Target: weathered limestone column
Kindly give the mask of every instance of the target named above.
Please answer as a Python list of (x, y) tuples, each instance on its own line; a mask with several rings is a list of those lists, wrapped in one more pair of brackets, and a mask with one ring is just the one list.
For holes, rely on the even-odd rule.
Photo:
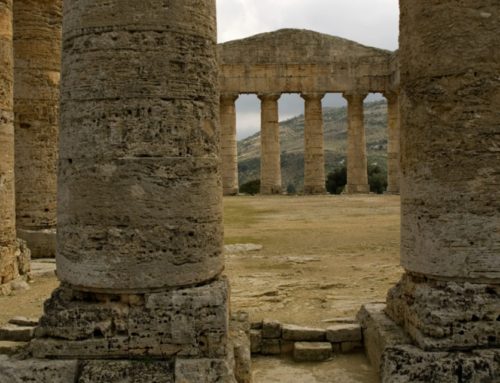
[(326, 192), (325, 181), (324, 140), (323, 129), (322, 99), (325, 94), (302, 94), (301, 96), (305, 101), (305, 116), (304, 139), (305, 146), (304, 153), (304, 194), (323, 194)]
[(239, 95), (237, 94), (222, 94), (220, 98), (220, 113), (221, 135), (221, 149), (222, 171), (223, 193), (225, 195), (236, 195), (239, 189), (238, 180), (238, 170), (236, 124), (236, 110), (235, 103)]
[(366, 97), (365, 93), (344, 93), (343, 96), (348, 102), (348, 137), (347, 160), (347, 184), (345, 190), (347, 194), (364, 193), (369, 193), (369, 189), (367, 169), (367, 159), (366, 142), (364, 122), (363, 102)]
[(15, 0), (14, 5), (14, 68), (15, 74), (14, 91), (16, 177), (16, 220), (18, 236), (26, 240), (32, 252), (32, 257), (55, 257), (56, 231), (57, 143), (59, 119), (59, 95), (62, 7), (61, 0), (42, 1), (24, 0)]
[(29, 254), (21, 250), (20, 245), (16, 239), (15, 216), (14, 155), (13, 97), (13, 40), (12, 17), (12, 0), (0, 0), (0, 295), (9, 294), (11, 289), (10, 282), (29, 271)]
[(441, 1), (423, 1), (401, 0), (400, 58), (401, 62), (401, 156), (402, 160), (401, 185), (402, 214), (401, 235), (401, 262), (406, 272), (399, 284), (388, 293), (387, 312), (392, 319), (402, 326), (417, 347), (410, 345), (389, 348), (384, 358), (383, 381), (491, 382), (500, 380), (500, 367), (500, 184), (498, 139), (500, 120), (498, 105), (500, 98), (500, 51), (490, 49), (498, 44), (500, 4), (489, 0)]
[(278, 102), (280, 94), (262, 94), (258, 96), (261, 101), (261, 181), (260, 194), (281, 194), (282, 190), (280, 140)]
[(399, 194), (400, 190), (399, 184), (400, 162), (400, 130), (399, 107), (399, 92), (387, 92), (383, 94), (387, 98), (388, 121), (388, 127), (387, 131), (388, 141), (387, 164), (387, 179), (388, 183), (387, 190), (387, 194)]
[(223, 267), (222, 197), (219, 152), (219, 106), (215, 0), (152, 0), (142, 4), (134, 0), (87, 1), (67, 0), (64, 4), (60, 147), (58, 189), (58, 237), (57, 266), (62, 285), (45, 304), (45, 311), (30, 350), (36, 358), (80, 359), (84, 361), (78, 382), (109, 382), (118, 373), (121, 381), (148, 382), (232, 382), (228, 337), (228, 282), (221, 274)]

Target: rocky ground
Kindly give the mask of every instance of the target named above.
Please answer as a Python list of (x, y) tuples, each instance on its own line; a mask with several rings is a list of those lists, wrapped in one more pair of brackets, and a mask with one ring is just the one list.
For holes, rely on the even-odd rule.
[[(326, 327), (337, 319), (354, 316), (363, 302), (384, 301), (387, 290), (400, 278), (399, 255), (399, 196), (330, 196), (296, 197), (277, 196), (233, 197), (225, 199), (226, 268), (232, 287), (232, 309), (249, 311), (251, 320), (256, 321), (266, 318), (272, 318), (284, 323)], [(296, 382), (300, 383), (375, 382), (376, 378), (363, 354), (341, 355), (321, 364), (297, 364), (287, 359), (260, 357), (254, 360), (254, 383)], [(34, 264), (35, 276), (28, 290), (16, 290), (12, 296), (0, 298), (0, 325), (15, 316), (35, 317), (40, 315), (44, 301), (58, 284), (52, 270), (54, 266), (49, 260)]]

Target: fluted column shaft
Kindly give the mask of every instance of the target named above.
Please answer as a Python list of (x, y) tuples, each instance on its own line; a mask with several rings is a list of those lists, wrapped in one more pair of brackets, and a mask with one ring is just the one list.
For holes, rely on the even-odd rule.
[(57, 160), (57, 148), (59, 117), (59, 91), (61, 48), (62, 0), (47, 1), (17, 0), (14, 3), (14, 50), (15, 84), (14, 88), (16, 183), (16, 219), (18, 236), (26, 240), (34, 257), (44, 257), (55, 256)]
[(400, 190), (399, 182), (400, 166), (400, 130), (399, 107), (399, 92), (388, 92), (384, 94), (387, 100), (388, 120), (387, 139), (388, 137), (387, 154), (387, 180), (388, 184), (387, 189), (387, 193), (392, 194), (399, 194)]
[(369, 193), (369, 189), (367, 169), (367, 156), (363, 104), (366, 94), (344, 94), (344, 98), (348, 101), (348, 137), (347, 160), (347, 183), (345, 192), (350, 194), (359, 193)]
[(237, 94), (222, 94), (220, 98), (220, 113), (221, 135), (221, 149), (222, 171), (223, 193), (225, 195), (236, 195), (239, 189), (238, 182), (237, 138), (236, 131), (236, 110), (235, 103), (239, 95)]
[(203, 283), (219, 275), (223, 268), (222, 245), (222, 201), (219, 162), (219, 112), (218, 69), (216, 57), (215, 1), (174, 0), (167, 2), (154, 0), (139, 6), (136, 1), (67, 0), (64, 5), (60, 149), (58, 189), (58, 242), (57, 263), (59, 279), (79, 289), (102, 292), (137, 292)]
[(303, 94), (301, 95), (305, 102), (305, 116), (304, 139), (305, 146), (304, 149), (304, 194), (322, 194), (326, 193), (325, 180), (324, 139), (322, 105), (322, 99), (325, 94)]
[(261, 183), (260, 190), (261, 194), (280, 194), (282, 190), (280, 147), (279, 116), (278, 107), (279, 94), (266, 94), (258, 96), (261, 101)]

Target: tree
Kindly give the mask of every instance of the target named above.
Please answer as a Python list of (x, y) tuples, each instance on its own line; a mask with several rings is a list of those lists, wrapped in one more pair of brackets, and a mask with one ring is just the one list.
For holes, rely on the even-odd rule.
[(375, 164), (368, 166), (368, 180), (370, 187), (371, 192), (379, 194), (383, 194), (387, 187), (387, 174), (386, 170)]
[(257, 180), (252, 180), (245, 183), (241, 185), (239, 189), (240, 193), (254, 195), (259, 193), (260, 191), (260, 179), (255, 179)]
[(331, 194), (341, 194), (347, 182), (347, 170), (345, 166), (333, 170), (335, 171), (328, 174), (326, 182), (326, 190)]

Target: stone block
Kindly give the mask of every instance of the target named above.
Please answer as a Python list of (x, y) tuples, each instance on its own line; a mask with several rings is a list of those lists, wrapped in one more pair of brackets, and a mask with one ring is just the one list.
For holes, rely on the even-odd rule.
[(262, 335), (263, 339), (277, 339), (281, 338), (281, 325), (278, 321), (266, 319), (264, 319), (262, 323)]
[(29, 326), (33, 327), (38, 325), (39, 319), (37, 318), (29, 318), (21, 316), (16, 316), (9, 320), (8, 323), (19, 326)]
[(327, 342), (295, 342), (294, 347), (293, 356), (296, 361), (323, 361), (329, 359), (332, 355), (332, 347), (331, 343)]
[(264, 355), (279, 355), (281, 352), (281, 341), (278, 339), (262, 339), (261, 346), (261, 354)]
[(282, 327), (282, 337), (284, 340), (297, 341), (303, 341), (318, 342), (325, 341), (326, 337), (326, 333), (324, 329), (298, 326), (294, 325), (284, 324)]
[(363, 348), (363, 344), (360, 342), (344, 342), (340, 343), (340, 348), (342, 353), (348, 353), (358, 349), (362, 349)]
[(78, 371), (78, 360), (39, 360), (35, 359), (19, 360), (12, 359), (4, 355), (0, 355), (0, 382), (4, 383), (25, 383), (29, 382), (38, 383), (62, 383), (75, 382)]
[(359, 324), (338, 324), (333, 326), (328, 327), (326, 331), (326, 337), (328, 341), (333, 343), (352, 342), (361, 342), (362, 338), (361, 328)]
[(250, 330), (251, 353), (256, 354), (261, 353), (262, 339), (262, 331), (260, 330)]
[(0, 327), (0, 340), (9, 341), (24, 342), (28, 342), (32, 339), (34, 335), (35, 327), (31, 326), (20, 326), (9, 324)]
[(189, 359), (177, 358), (175, 362), (175, 383), (236, 383), (235, 379), (230, 368), (228, 366), (226, 361), (218, 359)]
[(258, 330), (262, 329), (262, 325), (263, 325), (262, 321), (257, 321), (259, 322), (251, 322), (250, 326), (252, 330), (253, 329), (260, 329)]
[(282, 340), (284, 339), (280, 340), (281, 354), (292, 354), (293, 352), (295, 342), (294, 341)]
[(500, 382), (500, 349), (491, 349), (477, 350), (470, 352), (429, 352), (411, 345), (399, 345), (386, 348), (381, 362), (381, 383), (427, 383), (431, 382), (448, 383), (464, 382), (471, 383), (493, 383)]
[(379, 372), (380, 365), (384, 351), (388, 347), (403, 344), (407, 344), (412, 343), (410, 339), (397, 324), (388, 317), (385, 313), (386, 304), (374, 303), (376, 304), (367, 304), (363, 305), (357, 316), (362, 328), (364, 345), (365, 351), (373, 367)]
[(29, 344), (26, 342), (20, 342), (4, 341), (0, 341), (0, 354), (3, 355), (13, 355), (19, 352)]
[(168, 360), (156, 361), (152, 360), (148, 361), (123, 361), (101, 360), (84, 362), (77, 383), (174, 383), (174, 364), (172, 360)]

